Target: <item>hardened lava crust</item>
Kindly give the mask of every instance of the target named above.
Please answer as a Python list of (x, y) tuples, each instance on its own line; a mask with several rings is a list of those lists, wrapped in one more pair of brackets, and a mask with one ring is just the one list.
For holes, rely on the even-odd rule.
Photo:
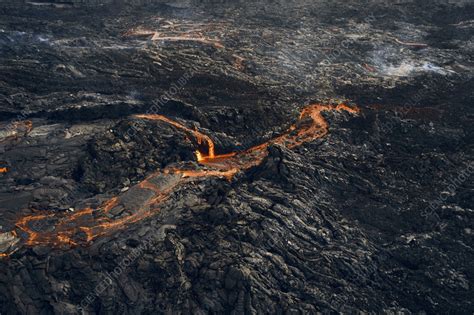
[(356, 314), (472, 314), (474, 293), (473, 126), (473, 5), (468, 1), (326, 1), (138, 1), (0, 1), (0, 271), (0, 314)]

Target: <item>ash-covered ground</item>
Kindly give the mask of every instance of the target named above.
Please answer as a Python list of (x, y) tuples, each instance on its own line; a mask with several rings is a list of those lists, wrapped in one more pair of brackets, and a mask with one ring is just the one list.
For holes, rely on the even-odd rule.
[[(333, 313), (470, 314), (474, 313), (473, 107), (473, 3), (401, 3), (354, 1), (252, 1), (201, 3), (181, 1), (132, 6), (123, 3), (101, 6), (0, 2), (0, 301), (1, 314), (296, 314)], [(325, 112), (309, 112), (312, 104), (324, 104)], [(216, 154), (235, 154), (211, 159), (211, 142)], [(342, 102), (347, 109), (334, 110)]]

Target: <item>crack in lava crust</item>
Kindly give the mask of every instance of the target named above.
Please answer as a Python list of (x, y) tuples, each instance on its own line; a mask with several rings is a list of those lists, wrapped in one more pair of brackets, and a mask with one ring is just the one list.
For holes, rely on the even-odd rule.
[(31, 215), (20, 218), (16, 223), (16, 230), (11, 232), (18, 240), (8, 253), (1, 254), (0, 257), (5, 257), (17, 250), (19, 245), (28, 246), (36, 246), (40, 245), (64, 248), (80, 245), (87, 245), (96, 238), (124, 228), (129, 224), (145, 219), (158, 212), (160, 207), (172, 194), (179, 187), (197, 178), (224, 177), (231, 180), (236, 173), (249, 169), (260, 164), (268, 154), (269, 145), (277, 144), (292, 149), (302, 144), (325, 136), (328, 132), (329, 125), (321, 113), (325, 111), (346, 111), (353, 114), (358, 114), (360, 110), (343, 104), (337, 105), (326, 105), (314, 104), (304, 108), (301, 113), (297, 122), (281, 135), (269, 141), (240, 152), (217, 155), (211, 138), (200, 132), (187, 127), (162, 115), (136, 115), (135, 118), (163, 121), (183, 131), (196, 139), (198, 144), (207, 146), (207, 153), (199, 150), (195, 152), (201, 168), (194, 170), (176, 167), (169, 167), (156, 172), (124, 193), (108, 200), (96, 209), (86, 208), (67, 214), (52, 213)]

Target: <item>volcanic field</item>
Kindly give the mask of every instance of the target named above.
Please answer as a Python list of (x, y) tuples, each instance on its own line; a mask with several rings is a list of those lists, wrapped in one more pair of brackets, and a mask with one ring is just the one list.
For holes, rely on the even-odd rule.
[(474, 306), (473, 90), (474, 6), (468, 1), (399, 2), (350, 0), (346, 1), (115, 1), (29, 2), (0, 0), (0, 275), (0, 314), (347, 314), (473, 314)]

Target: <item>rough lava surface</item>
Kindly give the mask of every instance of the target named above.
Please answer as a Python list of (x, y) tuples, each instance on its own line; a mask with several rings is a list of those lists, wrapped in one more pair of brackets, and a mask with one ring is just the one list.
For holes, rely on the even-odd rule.
[(0, 1), (0, 269), (0, 312), (7, 314), (293, 314), (335, 313), (472, 314), (474, 293), (473, 90), (474, 7), (470, 2), (404, 3), (353, 1), (244, 1), (234, 2), (180, 1), (134, 5), (122, 1), (101, 6), (7, 2)]

